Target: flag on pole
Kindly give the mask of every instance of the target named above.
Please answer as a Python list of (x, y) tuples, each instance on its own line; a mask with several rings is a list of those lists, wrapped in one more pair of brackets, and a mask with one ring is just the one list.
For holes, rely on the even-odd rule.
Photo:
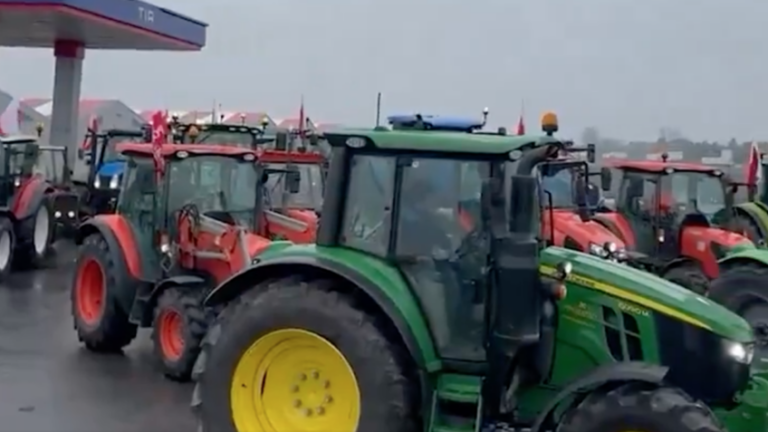
[(166, 113), (158, 111), (153, 114), (151, 121), (152, 127), (152, 145), (154, 164), (156, 175), (159, 183), (165, 168), (164, 160), (162, 154), (162, 148), (166, 141), (167, 130)]
[(757, 185), (761, 179), (760, 160), (760, 153), (756, 142), (752, 141), (749, 151), (748, 160), (744, 167), (745, 171), (745, 182), (749, 185)]
[(99, 121), (97, 116), (92, 115), (89, 120), (88, 126), (87, 128), (85, 137), (80, 147), (84, 150), (89, 150), (91, 146), (91, 134), (97, 134), (98, 132)]
[(304, 98), (302, 94), (301, 98), (299, 116), (299, 126), (298, 124), (299, 132), (299, 136), (303, 137), (305, 132), (306, 127), (305, 122), (305, 121)]
[(524, 118), (522, 114), (521, 114), (518, 121), (516, 134), (519, 135), (525, 135), (525, 129)]
[(0, 135), (15, 135), (19, 134), (19, 121), (20, 101), (14, 98), (0, 115)]

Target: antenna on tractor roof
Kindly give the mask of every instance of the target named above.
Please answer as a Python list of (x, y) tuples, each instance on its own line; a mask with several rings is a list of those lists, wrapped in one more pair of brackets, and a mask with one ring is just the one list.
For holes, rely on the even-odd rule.
[(377, 96), (376, 107), (376, 124), (375, 124), (377, 128), (380, 126), (381, 106), (382, 93), (378, 92)]

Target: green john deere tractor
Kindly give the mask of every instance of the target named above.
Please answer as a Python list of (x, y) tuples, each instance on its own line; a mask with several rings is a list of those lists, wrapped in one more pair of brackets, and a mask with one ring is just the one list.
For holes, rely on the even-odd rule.
[(325, 134), (333, 151), (316, 245), (275, 242), (246, 269), (219, 285), (206, 299), (206, 305), (225, 308), (205, 338), (203, 353), (195, 365), (193, 407), (203, 432), (468, 432), (517, 430), (571, 432), (765, 432), (768, 428), (768, 381), (750, 372), (754, 346), (753, 330), (743, 319), (708, 299), (645, 272), (576, 251), (544, 246), (540, 233), (540, 192), (532, 173), (536, 166), (555, 157), (564, 144), (551, 136), (511, 136), (380, 130), (347, 130)]

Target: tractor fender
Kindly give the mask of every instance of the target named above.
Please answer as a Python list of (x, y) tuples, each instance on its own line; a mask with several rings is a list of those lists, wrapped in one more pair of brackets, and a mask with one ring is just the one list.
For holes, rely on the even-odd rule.
[[(110, 225), (99, 217), (95, 217), (89, 219), (80, 226), (77, 231), (75, 241), (79, 246), (89, 236), (93, 234), (99, 234), (106, 242), (110, 250), (114, 254), (113, 261), (118, 273), (125, 276), (122, 280), (121, 286), (132, 285), (138, 281), (138, 278), (134, 277), (132, 282), (129, 278), (132, 276), (129, 269), (128, 262), (125, 255), (126, 251), (121, 245), (120, 238)], [(122, 289), (117, 295), (119, 305), (126, 314), (130, 314), (135, 297), (135, 291), (127, 289)]]
[(205, 279), (192, 275), (177, 275), (162, 280), (154, 286), (148, 298), (147, 305), (154, 309), (154, 305), (158, 297), (168, 288), (180, 286), (182, 287), (206, 285)]
[[(353, 283), (372, 299), (384, 312), (396, 328), (410, 354), (416, 361), (420, 369), (428, 367), (424, 353), (424, 343), (420, 344), (400, 308), (372, 281), (355, 269), (326, 258), (313, 256), (291, 256), (282, 258), (271, 259), (260, 262), (234, 275), (213, 290), (204, 301), (205, 307), (213, 307), (228, 302), (241, 295), (253, 287), (257, 281), (265, 280), (280, 274), (293, 274), (297, 273), (295, 269), (285, 272), (288, 266), (303, 266), (315, 270), (320, 269)], [(425, 348), (434, 354), (434, 345)]]
[(38, 209), (42, 202), (47, 197), (47, 192), (51, 190), (51, 185), (40, 177), (32, 177), (21, 185), (14, 198), (11, 205), (11, 210), (18, 220), (22, 220), (33, 215)]
[(755, 266), (768, 267), (768, 249), (757, 248), (753, 247), (745, 247), (737, 249), (718, 261), (718, 265), (721, 271), (735, 267), (745, 265), (751, 265)]
[(87, 220), (78, 227), (74, 240), (77, 245), (81, 245), (85, 238), (92, 234), (98, 233), (102, 235), (108, 243), (110, 250), (114, 250), (120, 257), (115, 260), (121, 263), (124, 274), (137, 280), (142, 280), (142, 269), (141, 260), (138, 247), (131, 228), (127, 221), (120, 215), (116, 214), (108, 215), (97, 215)]
[(547, 429), (549, 420), (558, 406), (565, 402), (567, 398), (578, 393), (591, 391), (607, 385), (633, 381), (654, 384), (661, 384), (668, 371), (668, 367), (640, 362), (622, 362), (602, 365), (594, 369), (583, 376), (578, 378), (566, 386), (554, 397), (550, 400), (538, 416), (529, 432), (541, 432)]
[(757, 202), (748, 202), (737, 205), (733, 207), (735, 214), (741, 216), (748, 218), (759, 232), (761, 237), (764, 238), (768, 235), (768, 208), (761, 203)]

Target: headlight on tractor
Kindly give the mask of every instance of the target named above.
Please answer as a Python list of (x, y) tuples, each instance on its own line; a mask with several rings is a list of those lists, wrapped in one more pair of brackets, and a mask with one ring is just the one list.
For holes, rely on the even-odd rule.
[(118, 189), (119, 185), (119, 180), (120, 180), (118, 175), (114, 175), (110, 180), (109, 184), (109, 188), (112, 189)]
[(98, 189), (101, 188), (101, 182), (99, 177), (97, 176), (94, 181), (94, 187)]
[(594, 243), (590, 243), (588, 249), (589, 254), (595, 255), (603, 258), (607, 257), (607, 252), (603, 246), (598, 245)]
[(745, 344), (726, 340), (724, 343), (724, 347), (728, 356), (740, 363), (745, 364), (751, 364), (754, 356), (754, 344)]

